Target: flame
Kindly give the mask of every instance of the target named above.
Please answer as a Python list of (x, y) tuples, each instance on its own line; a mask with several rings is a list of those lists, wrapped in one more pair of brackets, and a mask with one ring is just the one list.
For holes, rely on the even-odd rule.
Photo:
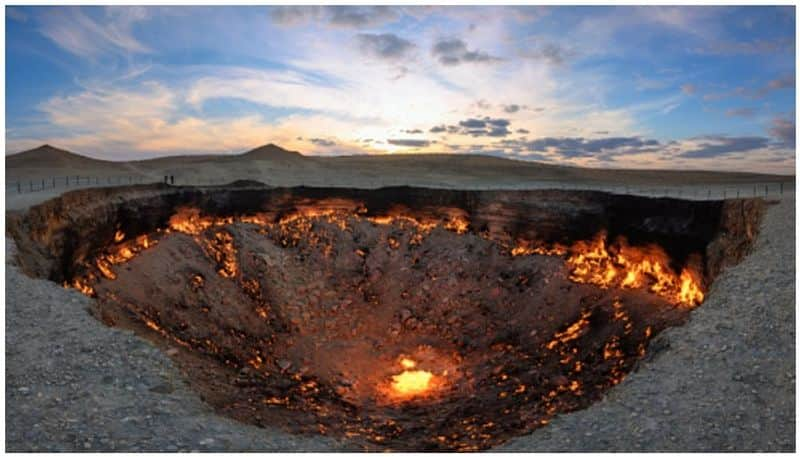
[[(677, 304), (691, 308), (700, 304), (704, 299), (701, 281), (693, 270), (684, 267), (678, 274), (669, 267), (670, 259), (660, 247), (654, 245), (642, 247), (629, 246), (624, 238), (618, 237), (612, 245), (607, 244), (606, 234), (602, 232), (590, 241), (579, 241), (568, 247), (555, 243), (551, 245), (535, 244), (521, 239), (510, 251), (512, 256), (533, 255), (565, 256), (570, 272), (569, 277), (573, 282), (594, 284), (602, 288), (644, 288)], [(312, 246), (321, 240), (309, 235), (316, 220), (324, 220), (346, 230), (350, 221), (365, 219), (375, 224), (395, 224), (412, 227), (417, 230), (409, 240), (409, 245), (418, 245), (429, 232), (438, 226), (462, 235), (469, 230), (470, 223), (465, 211), (452, 208), (437, 216), (411, 214), (407, 208), (394, 208), (386, 214), (366, 217), (367, 208), (348, 201), (331, 200), (314, 204), (297, 205), (293, 212), (276, 219), (267, 213), (222, 217), (201, 214), (199, 208), (181, 207), (170, 217), (167, 228), (158, 230), (155, 234), (157, 238), (176, 231), (197, 237), (207, 229), (239, 222), (279, 228), (283, 237), (281, 244), (295, 246), (304, 239)], [(123, 230), (117, 230), (113, 239), (117, 243), (95, 259), (94, 267), (103, 277), (113, 280), (117, 276), (110, 266), (130, 261), (141, 251), (152, 246), (158, 240), (152, 240), (145, 234), (126, 242)], [(237, 276), (236, 251), (232, 237), (227, 233), (216, 233), (211, 240), (203, 240), (206, 250), (219, 264), (219, 274), (232, 279)], [(89, 294), (92, 289), (85, 278), (79, 286), (75, 280), (69, 285)], [(387, 244), (394, 249), (399, 249), (399, 240), (387, 236)], [(327, 244), (324, 248), (330, 252), (333, 248)]]
[(557, 243), (552, 246), (543, 246), (545, 245), (531, 246), (527, 241), (520, 241), (511, 251), (512, 256), (533, 255), (561, 256), (567, 253), (567, 248)]
[(402, 214), (395, 214), (391, 215), (384, 215), (371, 217), (367, 217), (367, 220), (377, 225), (386, 225), (397, 224), (401, 226), (408, 224), (415, 227), (422, 232), (428, 232), (438, 225), (436, 221), (419, 220), (413, 217)]
[(197, 235), (208, 228), (214, 226), (218, 226), (230, 224), (234, 222), (234, 217), (224, 217), (200, 216), (200, 210), (196, 208), (188, 208), (184, 207), (178, 209), (174, 215), (169, 220), (168, 225), (170, 230), (192, 235)]
[(579, 283), (591, 283), (601, 287), (644, 288), (683, 306), (694, 307), (702, 303), (704, 296), (697, 278), (688, 268), (684, 268), (678, 276), (669, 266), (669, 258), (659, 246), (633, 247), (629, 246), (623, 237), (619, 237), (612, 247), (607, 246), (605, 233), (601, 233), (594, 240), (577, 242), (570, 249), (570, 254), (567, 258), (567, 263), (571, 268), (570, 279)]
[(592, 311), (586, 310), (581, 313), (581, 315), (579, 319), (562, 332), (556, 333), (553, 339), (548, 343), (546, 347), (551, 350), (558, 345), (571, 341), (580, 337), (589, 326), (589, 318)]
[(95, 294), (94, 290), (91, 286), (86, 283), (86, 281), (80, 278), (73, 279), (72, 285), (66, 282), (62, 285), (65, 287), (70, 287), (74, 288), (78, 290), (85, 295), (90, 296), (94, 296)]
[(400, 374), (392, 376), (392, 388), (397, 395), (401, 397), (413, 397), (424, 393), (428, 391), (434, 376), (430, 371), (418, 370), (409, 371), (407, 370)]
[(387, 398), (391, 401), (407, 401), (415, 398), (428, 397), (438, 390), (444, 383), (444, 378), (448, 373), (447, 369), (438, 375), (429, 370), (419, 369), (417, 361), (404, 356), (399, 358), (398, 363), (403, 370), (398, 374), (392, 375), (389, 382), (382, 384), (379, 390)]
[(463, 234), (467, 232), (469, 227), (469, 223), (468, 219), (464, 216), (460, 215), (453, 215), (449, 220), (444, 223), (444, 228), (448, 230), (454, 231), (458, 234)]

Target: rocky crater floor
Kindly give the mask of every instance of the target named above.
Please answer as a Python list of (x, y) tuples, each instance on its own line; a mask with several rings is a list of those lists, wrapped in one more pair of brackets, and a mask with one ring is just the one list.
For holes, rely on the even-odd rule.
[[(629, 450), (794, 450), (794, 201), (768, 206), (757, 237), (762, 206), (746, 200), (682, 208), (680, 201), (615, 200), (599, 195), (437, 193), (434, 208), (422, 206), (408, 190), (400, 212), (392, 190), (342, 195), (321, 205), (315, 191), (267, 191), (269, 203), (260, 208), (305, 208), (300, 214), (280, 210), (237, 222), (235, 204), (266, 192), (135, 190), (144, 218), (135, 216), (112, 191), (107, 203), (88, 203), (97, 193), (83, 192), (9, 223), (21, 246), (7, 239), (7, 450), (295, 450), (384, 449)], [(394, 362), (433, 375), (432, 390), (410, 402), (385, 393), (381, 379), (392, 379)], [(581, 244), (599, 225), (605, 234), (626, 235), (632, 245), (607, 246), (618, 259), (612, 276), (605, 260), (579, 265), (598, 246)], [(639, 285), (618, 262), (621, 255), (659, 260), (674, 275)], [(705, 293), (705, 301), (685, 291), (688, 279)], [(340, 212), (353, 201), (367, 204), (364, 212)], [(141, 239), (166, 227), (154, 248)], [(539, 223), (521, 222), (519, 214), (539, 214)], [(435, 283), (454, 269), (456, 282)], [(537, 370), (522, 370), (526, 360), (536, 360)], [(19, 271), (15, 256), (28, 274), (51, 279), (35, 279)], [(548, 309), (561, 297), (560, 314)], [(552, 203), (567, 198), (569, 211)], [(100, 321), (138, 333), (104, 326)]]

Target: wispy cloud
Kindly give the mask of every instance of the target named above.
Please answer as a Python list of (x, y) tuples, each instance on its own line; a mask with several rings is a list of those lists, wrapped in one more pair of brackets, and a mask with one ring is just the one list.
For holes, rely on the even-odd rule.
[(796, 124), (794, 118), (789, 118), (776, 117), (772, 121), (769, 131), (770, 135), (777, 139), (786, 147), (794, 149), (796, 144)]
[(39, 18), (39, 31), (60, 47), (73, 54), (83, 57), (95, 58), (114, 54), (147, 53), (151, 50), (134, 37), (133, 26), (137, 22), (145, 19), (148, 14), (146, 8), (120, 7), (107, 7), (102, 9), (96, 8), (91, 10), (98, 13), (98, 19), (93, 18), (83, 9), (71, 7), (67, 8), (48, 8), (44, 10)]
[(716, 41), (693, 49), (695, 53), (709, 55), (759, 55), (782, 52), (794, 52), (794, 41), (789, 39), (768, 40), (761, 39), (750, 41)]
[(755, 108), (747, 107), (743, 107), (739, 108), (733, 108), (726, 110), (725, 114), (729, 117), (753, 117), (756, 113), (757, 110)]
[(417, 148), (430, 146), (432, 142), (428, 140), (410, 139), (388, 139), (387, 142), (391, 145), (406, 147), (412, 147)]
[(274, 23), (285, 26), (296, 26), (305, 24), (311, 21), (315, 21), (337, 27), (360, 28), (377, 26), (397, 19), (401, 13), (399, 8), (386, 6), (280, 6), (271, 8), (270, 18)]

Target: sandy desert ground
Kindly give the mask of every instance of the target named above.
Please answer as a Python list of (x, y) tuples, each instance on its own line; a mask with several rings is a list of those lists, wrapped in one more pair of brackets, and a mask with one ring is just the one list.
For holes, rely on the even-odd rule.
[[(47, 145), (6, 157), (6, 204), (10, 210), (50, 198), (68, 189), (66, 180), (71, 179), (70, 188), (75, 188), (76, 176), (80, 187), (125, 184), (139, 182), (163, 182), (164, 176), (174, 176), (176, 185), (202, 185), (223, 184), (244, 178), (276, 186), (333, 186), (371, 188), (401, 185), (438, 188), (483, 189), (581, 188), (647, 195), (679, 195), (686, 198), (715, 198), (740, 196), (764, 195), (766, 186), (773, 195), (778, 194), (782, 182), (784, 193), (794, 188), (794, 177), (748, 173), (723, 173), (708, 171), (615, 170), (570, 167), (512, 160), (480, 155), (409, 154), (401, 155), (324, 157), (306, 156), (269, 144), (239, 155), (223, 156), (178, 156), (141, 161), (115, 162), (96, 160)], [(43, 186), (44, 190), (34, 194), (28, 191), (31, 185), (35, 191)]]
[[(717, 278), (705, 304), (694, 312), (687, 325), (664, 332), (653, 343), (653, 354), (604, 400), (576, 413), (561, 416), (546, 427), (507, 443), (502, 449), (518, 451), (686, 450), (793, 451), (795, 447), (795, 240), (794, 177), (736, 173), (594, 170), (523, 163), (483, 156), (426, 156), (309, 158), (268, 145), (240, 156), (167, 158), (141, 162), (110, 163), (83, 158), (49, 147), (6, 158), (6, 209), (21, 209), (70, 189), (62, 185), (49, 190), (18, 194), (8, 191), (8, 182), (67, 176), (138, 176), (150, 181), (160, 181), (164, 175), (175, 175), (176, 184), (219, 184), (239, 179), (253, 179), (273, 185), (331, 185), (369, 188), (402, 184), (420, 186), (463, 188), (590, 187), (647, 194), (647, 189), (705, 199), (707, 190), (745, 194), (757, 186), (772, 185), (770, 199), (783, 198), (769, 209), (752, 255)], [(327, 438), (293, 436), (279, 430), (254, 428), (217, 416), (182, 382), (180, 373), (157, 348), (125, 331), (106, 327), (87, 314), (88, 298), (51, 282), (29, 278), (14, 266), (14, 243), (6, 239), (7, 451), (55, 450), (341, 450), (343, 444)], [(785, 183), (784, 196), (776, 193), (780, 182)]]

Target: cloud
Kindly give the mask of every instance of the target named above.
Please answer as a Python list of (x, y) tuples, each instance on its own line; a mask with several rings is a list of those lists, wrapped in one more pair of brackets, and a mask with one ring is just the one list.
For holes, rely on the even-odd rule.
[(759, 89), (756, 93), (756, 97), (762, 97), (773, 91), (784, 89), (791, 89), (795, 88), (796, 84), (795, 79), (795, 75), (791, 74), (778, 79), (770, 80), (766, 85)]
[(420, 134), (425, 133), (420, 129), (407, 129), (409, 130), (404, 130), (404, 133), (411, 134)]
[[(154, 82), (145, 82), (128, 88), (88, 87), (83, 91), (70, 95), (53, 97), (37, 106), (47, 123), (12, 131), (7, 142), (7, 151), (17, 151), (37, 144), (48, 143), (98, 157), (115, 159), (142, 159), (151, 155), (241, 152), (269, 141), (287, 147), (301, 150), (309, 145), (297, 137), (317, 139), (308, 141), (323, 147), (332, 145), (332, 141), (323, 139), (330, 132), (357, 131), (360, 124), (354, 121), (344, 121), (318, 114), (294, 114), (278, 119), (266, 119), (258, 114), (199, 117), (184, 109), (188, 104), (185, 91)], [(340, 153), (364, 153), (364, 146), (342, 140), (337, 142), (342, 151), (325, 151)]]
[(456, 134), (475, 137), (504, 137), (513, 133), (509, 130), (510, 122), (508, 119), (500, 118), (482, 117), (484, 118), (469, 118), (458, 122), (458, 125), (445, 125), (443, 124), (432, 127), (429, 131), (431, 133), (441, 133)]
[(452, 125), (445, 125), (441, 124), (443, 125), (438, 125), (433, 127), (428, 131), (431, 133), (448, 133), (452, 134), (459, 133), (461, 129), (460, 127)]
[(468, 129), (481, 128), (486, 127), (487, 122), (482, 119), (469, 119), (459, 122), (460, 126)]
[(72, 7), (68, 8), (46, 8), (38, 18), (40, 23), (39, 31), (58, 46), (71, 53), (82, 57), (95, 58), (112, 55), (125, 55), (137, 53), (147, 53), (151, 50), (134, 37), (132, 26), (148, 17), (147, 9), (140, 7), (106, 7), (103, 11), (105, 17), (101, 20), (96, 20), (90, 17), (80, 8)]
[(726, 110), (725, 114), (729, 117), (751, 117), (755, 115), (756, 109), (748, 107), (742, 107), (740, 108), (733, 108)]
[(412, 139), (388, 139), (387, 142), (391, 145), (406, 147), (412, 147), (416, 148), (423, 147), (428, 147), (432, 142), (428, 140)]
[(511, 114), (519, 111), (523, 108), (519, 105), (515, 104), (508, 104), (510, 105), (505, 105), (503, 106), (503, 110), (507, 113)]
[(477, 137), (485, 136), (490, 137), (502, 137), (512, 134), (508, 127), (511, 123), (508, 119), (484, 117), (485, 118), (469, 118), (458, 123), (458, 126), (436, 126), (431, 129), (431, 133), (438, 133), (446, 131), (449, 133), (455, 133)]
[(689, 95), (693, 95), (696, 91), (696, 87), (694, 84), (690, 84), (686, 83), (688, 84), (683, 84), (681, 87), (681, 91), (685, 94)]
[(463, 63), (489, 63), (501, 60), (499, 58), (492, 56), (485, 52), (474, 50), (472, 51), (468, 50), (467, 45), (463, 40), (455, 38), (441, 39), (435, 43), (431, 51), (433, 56), (437, 58), (442, 65), (453, 66)]
[(764, 137), (757, 137), (753, 136), (741, 137), (715, 136), (705, 136), (694, 139), (699, 141), (698, 145), (694, 148), (683, 152), (680, 156), (686, 158), (710, 158), (728, 155), (734, 153), (766, 148), (769, 144), (769, 139)]
[(796, 142), (796, 124), (794, 119), (788, 118), (787, 119), (777, 117), (772, 120), (772, 126), (769, 130), (769, 134), (780, 141), (783, 146), (795, 148)]
[(386, 59), (399, 59), (405, 57), (416, 45), (391, 33), (386, 33), (382, 34), (362, 34), (356, 35), (361, 51), (371, 56)]
[(575, 56), (574, 52), (565, 48), (559, 44), (553, 43), (545, 43), (537, 48), (530, 50), (526, 50), (522, 52), (523, 57), (537, 60), (541, 60), (548, 64), (556, 66), (562, 65), (571, 58)]
[(707, 101), (716, 101), (738, 96), (739, 97), (753, 99), (760, 99), (766, 97), (770, 92), (786, 89), (791, 89), (795, 88), (795, 74), (788, 74), (788, 75), (775, 79), (769, 81), (761, 87), (755, 88), (738, 87), (732, 90), (723, 92), (709, 93), (703, 96), (703, 99)]
[(706, 55), (721, 55), (725, 56), (740, 55), (759, 55), (793, 51), (794, 49), (794, 39), (782, 38), (781, 39), (771, 40), (758, 39), (750, 41), (732, 41), (718, 40), (692, 50), (696, 53)]
[(580, 137), (545, 137), (532, 140), (504, 140), (500, 144), (520, 151), (537, 152), (545, 152), (566, 158), (588, 157), (599, 158), (606, 158), (616, 155), (631, 155), (656, 151), (661, 145), (657, 140), (649, 139), (643, 139), (639, 137), (616, 137), (596, 139), (587, 139)]
[(273, 23), (283, 26), (297, 26), (312, 21), (321, 21), (334, 27), (360, 28), (378, 26), (397, 19), (400, 15), (398, 9), (388, 6), (276, 6), (270, 8), (270, 18)]
[(477, 101), (474, 104), (475, 107), (481, 110), (489, 110), (493, 107), (490, 103), (485, 100), (482, 99)]
[(309, 141), (314, 144), (318, 146), (327, 147), (331, 147), (336, 146), (336, 142), (331, 140), (320, 138), (311, 138)]
[(327, 8), (330, 13), (330, 23), (335, 25), (349, 27), (363, 27), (379, 25), (394, 19), (398, 16), (395, 9), (387, 6), (331, 6)]
[(270, 18), (273, 23), (284, 26), (294, 26), (299, 25), (311, 20), (319, 18), (321, 14), (321, 7), (317, 6), (275, 6), (270, 8)]
[(526, 134), (530, 133), (530, 131), (526, 129), (520, 128), (515, 131), (515, 133), (520, 134)]

